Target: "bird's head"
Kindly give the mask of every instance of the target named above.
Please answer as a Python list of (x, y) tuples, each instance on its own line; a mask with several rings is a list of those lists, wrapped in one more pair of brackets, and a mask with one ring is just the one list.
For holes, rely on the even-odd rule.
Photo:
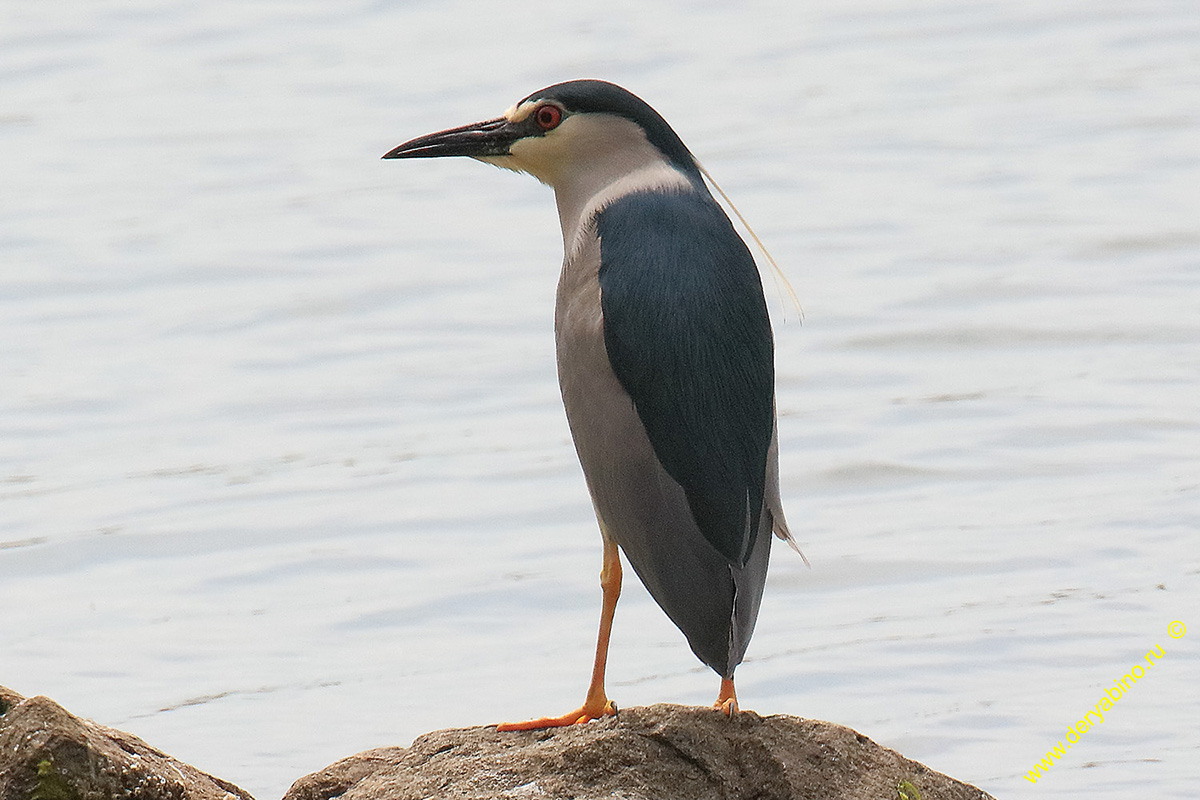
[(579, 80), (553, 85), (533, 93), (518, 102), (500, 117), (419, 137), (390, 150), (383, 159), (464, 156), (530, 174), (558, 190), (578, 181), (592, 183), (603, 175), (612, 180), (650, 165), (665, 163), (696, 183), (703, 182), (694, 157), (664, 119), (647, 103), (621, 87), (600, 80)]

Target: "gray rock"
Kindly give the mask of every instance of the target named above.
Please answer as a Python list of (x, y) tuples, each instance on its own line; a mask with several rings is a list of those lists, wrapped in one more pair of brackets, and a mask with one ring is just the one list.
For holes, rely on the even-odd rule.
[(744, 711), (730, 719), (710, 709), (664, 705), (624, 710), (616, 717), (560, 729), (518, 733), (498, 733), (493, 726), (439, 731), (419, 737), (409, 748), (392, 747), (369, 750), (336, 763), (293, 784), (283, 800), (413, 800), (429, 798), (465, 800), (520, 798), (655, 800), (662, 798), (697, 800), (800, 800), (985, 800), (990, 795), (905, 758), (850, 729), (829, 723), (782, 715), (766, 717)]
[[(729, 719), (711, 709), (658, 705), (621, 711), (620, 716), (562, 729), (501, 734), (492, 726), (439, 731), (419, 737), (409, 748), (380, 748), (355, 755), (295, 782), (283, 800), (401, 800), (435, 798), (450, 800), (588, 800), (595, 799), (639, 800), (986, 800), (990, 795), (904, 758), (850, 729), (829, 723), (786, 716), (762, 717), (746, 710)], [(253, 800), (244, 790), (175, 760), (132, 735), (75, 717), (47, 697), (25, 698), (0, 686), (0, 800)]]
[(250, 795), (234, 785), (174, 759), (132, 735), (76, 717), (47, 697), (26, 698), (0, 685), (0, 800), (109, 800), (116, 797), (137, 800), (253, 800)]

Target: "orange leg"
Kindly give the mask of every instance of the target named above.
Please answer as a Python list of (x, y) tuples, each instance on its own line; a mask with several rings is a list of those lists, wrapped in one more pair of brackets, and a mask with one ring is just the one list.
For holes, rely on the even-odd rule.
[(516, 723), (503, 723), (497, 726), (497, 731), (533, 730), (582, 723), (616, 713), (616, 707), (605, 695), (604, 680), (611, 629), (616, 605), (621, 590), (622, 570), (617, 545), (605, 536), (604, 545), (603, 565), (600, 580), (602, 591), (602, 609), (592, 677), (583, 707), (558, 717), (547, 717)]
[(721, 684), (720, 692), (716, 702), (714, 704), (714, 708), (731, 717), (738, 712), (738, 705), (733, 678), (723, 678)]

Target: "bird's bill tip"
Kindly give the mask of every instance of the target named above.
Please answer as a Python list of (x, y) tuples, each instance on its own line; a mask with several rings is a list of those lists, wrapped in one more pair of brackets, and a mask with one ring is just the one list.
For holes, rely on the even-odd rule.
[(394, 148), (383, 155), (383, 159), (449, 157), (453, 156), (478, 157), (508, 155), (511, 144), (519, 138), (508, 119), (502, 117), (433, 133), (415, 138)]

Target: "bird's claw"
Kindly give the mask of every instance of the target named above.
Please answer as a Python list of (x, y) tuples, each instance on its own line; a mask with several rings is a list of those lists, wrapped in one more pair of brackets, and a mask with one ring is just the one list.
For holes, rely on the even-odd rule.
[(610, 700), (606, 700), (603, 706), (596, 708), (590, 708), (586, 706), (558, 717), (546, 717), (513, 723), (502, 723), (497, 726), (497, 731), (503, 732), (512, 731), (525, 731), (559, 727), (565, 727), (576, 724), (583, 724), (607, 716), (616, 716), (618, 707)]

